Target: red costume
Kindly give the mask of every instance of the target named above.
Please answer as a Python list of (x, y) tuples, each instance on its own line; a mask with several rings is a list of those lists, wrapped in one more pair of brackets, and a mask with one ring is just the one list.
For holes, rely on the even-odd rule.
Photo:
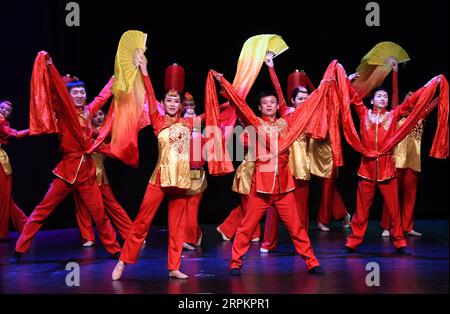
[[(96, 180), (101, 192), (105, 211), (112, 222), (116, 227), (123, 239), (127, 237), (132, 224), (132, 222), (127, 213), (116, 199), (111, 188), (105, 171), (103, 162), (104, 158), (104, 155), (100, 153), (93, 153), (92, 157), (94, 161), (96, 170)], [(80, 196), (76, 191), (74, 194), (74, 198), (76, 209), (76, 216), (82, 237), (84, 242), (90, 241), (94, 242), (95, 236), (92, 223), (92, 219), (86, 206)]]
[[(202, 232), (198, 222), (198, 212), (200, 203), (204, 192), (207, 187), (206, 174), (203, 168), (205, 161), (202, 156), (198, 156), (198, 153), (202, 153), (203, 144), (203, 137), (198, 131), (198, 129), (192, 132), (190, 147), (190, 171), (191, 185), (186, 194), (186, 211), (185, 234), (185, 238), (184, 242), (195, 245), (195, 246), (200, 245), (200, 241), (202, 236)], [(198, 150), (194, 154), (194, 149)]]
[[(248, 196), (250, 192), (252, 180), (254, 173), (255, 164), (254, 161), (250, 160), (250, 155), (247, 153), (243, 161), (236, 171), (233, 182), (232, 190), (241, 195), (241, 203), (237, 207), (233, 209), (223, 223), (218, 227), (223, 234), (229, 239), (233, 238), (246, 212), (248, 200)], [(252, 236), (252, 240), (259, 238), (261, 234), (260, 225), (258, 224)], [(245, 147), (248, 148), (247, 138), (243, 132), (240, 137)]]
[[(310, 171), (308, 151), (309, 147), (309, 139), (305, 131), (298, 138), (293, 144), (290, 149), (289, 162), (288, 162), (291, 174), (295, 180), (295, 189), (294, 193), (297, 204), (298, 215), (307, 232), (309, 227), (309, 187)], [(277, 244), (277, 239), (279, 220), (280, 220), (275, 208), (271, 207), (267, 209), (264, 233), (264, 239), (261, 248), (269, 250), (273, 250)], [(278, 78), (273, 67), (268, 67), (272, 83), (277, 93), (280, 105), (280, 113), (282, 117), (286, 117), (294, 111), (294, 107), (287, 107)], [(310, 88), (314, 89), (314, 87), (305, 73), (296, 71), (289, 76), (288, 83), (288, 98), (292, 95), (293, 89), (301, 84)], [(299, 84), (295, 87), (292, 81)]]
[[(409, 232), (413, 230), (414, 221), (413, 216), (415, 204), (419, 174), (421, 170), (421, 142), (424, 126), (426, 116), (438, 105), (437, 99), (430, 103), (424, 116), (408, 135), (394, 148), (394, 157), (398, 180), (399, 196), (402, 224), (404, 232)], [(391, 220), (385, 203), (383, 209), (381, 225), (383, 229), (390, 230)], [(403, 123), (405, 118), (401, 118), (399, 125)]]
[[(297, 252), (305, 259), (308, 270), (320, 265), (314, 254), (307, 233), (298, 215), (294, 190), (296, 185), (288, 166), (289, 160), (289, 148), (308, 125), (308, 130), (316, 131), (317, 136), (323, 136), (319, 121), (323, 118), (320, 114), (323, 110), (323, 104), (320, 100), (326, 91), (326, 87), (307, 101), (310, 105), (305, 105), (285, 119), (281, 118), (271, 121), (268, 117), (257, 118), (245, 102), (228, 82), (222, 78), (221, 83), (225, 91), (236, 106), (246, 123), (252, 126), (258, 130), (259, 140), (270, 146), (270, 152), (262, 153), (257, 148), (256, 165), (247, 206), (247, 211), (237, 231), (233, 245), (232, 258), (230, 265), (232, 269), (242, 267), (242, 257), (249, 249), (251, 237), (267, 208), (272, 205), (276, 208), (287, 228), (293, 241)], [(214, 75), (218, 77), (217, 73), (210, 72), (207, 83), (206, 102), (208, 111), (208, 104), (212, 104), (218, 107), (217, 95), (212, 80)], [(207, 115), (207, 122), (216, 123), (214, 115), (210, 121)], [(219, 172), (223, 168), (223, 164), (219, 162), (217, 166)], [(257, 145), (262, 145), (259, 141)]]
[[(357, 208), (351, 222), (352, 233), (347, 239), (346, 246), (355, 249), (361, 244), (367, 227), (369, 216), (369, 210), (372, 204), (375, 193), (376, 186), (378, 186), (384, 198), (387, 209), (392, 220), (392, 233), (393, 243), (396, 248), (405, 247), (406, 243), (403, 233), (400, 212), (400, 208), (398, 196), (398, 182), (396, 176), (395, 165), (392, 153), (375, 158), (368, 158), (363, 155), (360, 167), (358, 171), (359, 181), (357, 193)], [(390, 111), (383, 109), (367, 109), (362, 102), (356, 102), (354, 107), (358, 115), (360, 120), (362, 144), (369, 149), (377, 150), (384, 145), (386, 140), (392, 138), (395, 132), (397, 123), (401, 116), (409, 112), (413, 104), (417, 101), (418, 95), (414, 94), (413, 96), (401, 105)]]
[(149, 104), (149, 111), (151, 123), (158, 138), (159, 157), (157, 165), (152, 175), (143, 199), (139, 212), (134, 221), (121, 253), (120, 260), (126, 263), (135, 263), (138, 257), (140, 249), (151, 225), (152, 220), (165, 196), (169, 199), (168, 209), (169, 217), (168, 221), (169, 231), (168, 270), (179, 270), (181, 262), (181, 256), (185, 234), (186, 194), (191, 185), (189, 149), (192, 127), (192, 119), (184, 119), (179, 116), (173, 117), (160, 115), (157, 108), (156, 100), (149, 76), (144, 76), (144, 82)]
[(22, 231), (27, 219), (27, 217), (15, 203), (12, 197), (12, 170), (8, 156), (5, 151), (1, 147), (1, 145), (6, 144), (11, 137), (18, 137), (26, 134), (20, 134), (14, 129), (10, 128), (9, 122), (0, 114), (0, 188), (0, 238), (7, 238), (9, 229), (9, 223), (11, 221), (15, 229), (20, 232)]
[[(237, 207), (233, 209), (227, 217), (219, 227), (219, 228), (225, 235), (229, 239), (233, 238), (246, 213), (246, 206), (248, 202), (248, 195), (241, 195), (241, 203)], [(261, 237), (261, 231), (259, 223), (256, 228), (251, 237), (252, 240)]]
[(332, 173), (330, 178), (322, 177), (317, 177), (320, 181), (321, 189), (321, 198), (320, 205), (318, 213), (318, 222), (319, 222), (325, 225), (329, 224), (333, 220), (339, 220), (345, 217), (348, 213), (348, 212), (340, 194), (337, 189), (336, 185), (337, 175), (337, 168), (333, 167)]
[[(16, 244), (16, 252), (24, 253), (29, 249), (32, 240), (46, 219), (61, 202), (70, 194), (77, 191), (89, 210), (95, 222), (100, 238), (108, 252), (113, 255), (120, 252), (120, 247), (116, 239), (116, 234), (108, 218), (105, 214), (100, 190), (95, 181), (95, 168), (91, 155), (86, 153), (92, 145), (92, 133), (91, 118), (107, 100), (111, 94), (111, 80), (91, 104), (82, 109), (76, 108), (59, 73), (53, 65), (47, 66), (45, 61), (49, 58), (47, 53), (41, 52), (36, 59), (33, 71), (30, 113), (30, 134), (42, 133), (43, 129), (36, 127), (42, 120), (50, 119), (58, 123), (60, 150), (63, 156), (62, 160), (52, 172), (57, 176), (53, 181), (46, 195), (39, 205), (33, 211), (24, 227), (21, 235)], [(41, 107), (47, 107), (47, 112), (52, 113), (49, 109), (50, 105), (56, 112), (55, 118), (43, 117)]]

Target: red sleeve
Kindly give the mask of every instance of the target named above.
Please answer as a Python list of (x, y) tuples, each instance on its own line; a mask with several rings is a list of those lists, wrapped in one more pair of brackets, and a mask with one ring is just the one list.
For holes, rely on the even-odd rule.
[(17, 130), (10, 128), (9, 123), (9, 122), (2, 118), (0, 118), (0, 138), (4, 140), (6, 140), (11, 137), (16, 137), (17, 133)]
[(399, 96), (398, 77), (398, 73), (397, 71), (393, 71), (392, 76), (392, 99), (391, 103), (392, 109), (396, 108), (399, 104)]
[(274, 67), (267, 67), (269, 68), (269, 72), (272, 83), (273, 86), (277, 94), (278, 98), (279, 108), (279, 112), (282, 117), (284, 117), (288, 114), (290, 113), (289, 107), (287, 105), (277, 76)]
[(360, 97), (356, 91), (354, 89), (349, 80), (347, 80), (348, 88), (349, 88), (350, 100), (351, 105), (352, 105), (361, 120), (366, 114), (368, 109), (367, 108), (362, 101)]
[(153, 87), (149, 76), (143, 75), (142, 75), (146, 92), (147, 93), (149, 112), (149, 117), (152, 125), (154, 129), (155, 134), (159, 134), (159, 132), (160, 132), (164, 122), (164, 118), (160, 114), (157, 105), (157, 103)]
[(431, 101), (427, 107), (425, 115), (425, 117), (429, 117), (427, 116), (438, 106), (439, 102), (439, 97), (437, 97)]

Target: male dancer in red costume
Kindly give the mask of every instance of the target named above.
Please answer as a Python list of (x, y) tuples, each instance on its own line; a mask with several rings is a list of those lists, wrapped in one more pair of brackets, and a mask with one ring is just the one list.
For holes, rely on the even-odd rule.
[(0, 239), (7, 238), (9, 229), (10, 220), (17, 231), (21, 232), (26, 222), (27, 217), (15, 203), (12, 197), (12, 168), (10, 164), (8, 156), (5, 151), (1, 147), (1, 145), (7, 144), (10, 138), (21, 138), (29, 134), (29, 129), (18, 131), (10, 127), (8, 120), (12, 113), (13, 107), (12, 103), (8, 101), (0, 101)]
[(18, 262), (22, 256), (29, 248), (34, 237), (47, 218), (60, 203), (69, 195), (75, 191), (79, 193), (95, 222), (100, 238), (108, 252), (114, 257), (118, 257), (121, 250), (116, 238), (116, 233), (104, 211), (103, 203), (100, 190), (96, 183), (94, 163), (90, 154), (86, 153), (92, 145), (92, 129), (91, 118), (108, 99), (111, 95), (112, 78), (99, 95), (89, 105), (85, 107), (85, 96), (86, 92), (83, 83), (79, 82), (68, 87), (70, 95), (65, 96), (68, 90), (64, 91), (65, 85), (49, 57), (44, 51), (38, 55), (35, 65), (41, 68), (45, 58), (47, 65), (47, 69), (40, 70), (50, 79), (51, 97), (53, 98), (58, 93), (63, 95), (64, 99), (70, 99), (72, 103), (64, 101), (57, 103), (52, 102), (56, 113), (59, 133), (60, 150), (63, 156), (62, 160), (53, 171), (56, 176), (44, 198), (31, 214), (16, 244), (15, 250), (9, 261), (13, 263)]
[[(276, 208), (282, 220), (285, 224), (290, 234), (297, 252), (305, 259), (309, 273), (318, 274), (324, 274), (314, 254), (306, 231), (298, 215), (296, 198), (294, 193), (295, 183), (288, 166), (289, 150), (285, 150), (274, 159), (257, 162), (251, 186), (251, 190), (248, 198), (247, 211), (236, 233), (232, 251), (232, 259), (230, 263), (230, 275), (240, 276), (242, 264), (242, 257), (249, 249), (252, 234), (267, 208), (272, 205)], [(291, 126), (293, 115), (285, 119), (277, 119), (278, 103), (277, 93), (262, 92), (258, 95), (261, 118), (257, 119), (247, 111), (243, 117), (249, 125), (256, 127), (262, 127), (266, 133), (264, 140), (269, 141), (272, 136), (276, 137), (280, 134), (285, 134)], [(228, 82), (225, 83), (226, 91), (235, 93), (235, 97), (239, 97)], [(244, 104), (244, 111), (248, 107), (242, 99), (237, 98), (233, 101), (238, 101)], [(217, 75), (217, 79), (224, 83), (224, 79)]]
[[(372, 159), (363, 156), (360, 167), (358, 171), (359, 181), (357, 193), (357, 208), (351, 222), (352, 234), (348, 237), (342, 253), (349, 253), (354, 252), (359, 245), (363, 242), (363, 237), (367, 228), (369, 215), (369, 210), (375, 195), (375, 190), (377, 185), (386, 203), (389, 214), (392, 219), (392, 233), (393, 243), (396, 248), (398, 253), (404, 255), (408, 255), (412, 254), (407, 245), (403, 234), (398, 195), (398, 182), (396, 176), (394, 160), (392, 154), (388, 154)], [(401, 105), (390, 111), (385, 110), (389, 104), (389, 97), (386, 90), (379, 88), (374, 91), (372, 96), (371, 103), (374, 109), (368, 109), (357, 96), (352, 102), (360, 120), (361, 130), (361, 136), (363, 145), (369, 149), (376, 150), (383, 145), (384, 141), (388, 140), (395, 131), (395, 127), (390, 126), (397, 123), (401, 116), (408, 113), (417, 95), (413, 95)]]
[[(309, 182), (310, 178), (309, 145), (310, 140), (305, 130), (291, 146), (290, 149), (288, 166), (290, 171), (293, 176), (296, 187), (294, 191), (297, 207), (299, 217), (302, 224), (308, 233), (309, 221)], [(269, 53), (266, 57), (265, 62), (268, 67), (272, 83), (275, 88), (277, 95), (280, 100), (280, 110), (281, 117), (287, 117), (297, 109), (309, 97), (309, 93), (305, 86), (296, 86), (291, 93), (291, 102), (294, 107), (287, 107), (280, 84), (274, 68), (273, 59)], [(268, 253), (276, 247), (279, 221), (279, 218), (275, 209), (271, 207), (267, 209), (264, 235), (264, 239), (260, 249), (260, 253)], [(308, 77), (302, 82), (305, 85), (313, 86)]]

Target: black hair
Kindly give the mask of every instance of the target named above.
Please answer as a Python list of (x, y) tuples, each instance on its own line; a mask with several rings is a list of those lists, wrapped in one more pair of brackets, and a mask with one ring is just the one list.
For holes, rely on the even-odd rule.
[[(163, 102), (167, 95), (167, 93), (168, 95), (170, 91), (167, 91), (163, 93), (161, 98), (161, 102)], [(182, 93), (177, 91), (177, 95), (179, 96), (180, 100), (181, 103), (183, 99), (183, 97)]]
[(85, 88), (85, 86), (84, 82), (77, 80), (66, 84), (66, 86), (69, 91), (74, 88)]
[(274, 96), (276, 98), (277, 102), (279, 101), (277, 93), (273, 90), (263, 90), (259, 92), (257, 96), (258, 104), (262, 103), (261, 102), (261, 98), (270, 96)]
[(4, 103), (12, 107), (14, 105), (12, 103), (6, 100), (2, 100), (1, 99), (0, 104), (3, 103)]
[(410, 93), (414, 93), (415, 92), (410, 90), (406, 92), (405, 92), (402, 94), (403, 98), (401, 99), (406, 99)]
[[(303, 86), (298, 86), (292, 91), (291, 98), (291, 99), (295, 99), (300, 92), (306, 93), (308, 93), (308, 96), (310, 92), (309, 92), (308, 88), (307, 88)], [(306, 89), (306, 92), (305, 91)]]
[(375, 96), (376, 93), (380, 91), (385, 91), (388, 95), (388, 97), (390, 93), (389, 89), (386, 88), (382, 86), (376, 88), (372, 91), (371, 96), (371, 98), (369, 99), (373, 100)]

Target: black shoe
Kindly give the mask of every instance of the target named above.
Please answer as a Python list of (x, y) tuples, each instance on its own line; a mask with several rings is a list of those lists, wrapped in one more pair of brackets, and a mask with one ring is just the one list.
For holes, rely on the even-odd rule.
[(405, 246), (406, 247), (401, 247), (397, 249), (397, 253), (401, 255), (410, 255), (412, 254), (409, 248)]
[(234, 276), (240, 276), (241, 274), (241, 272), (239, 268), (231, 268), (229, 272), (229, 275)]
[(343, 254), (347, 254), (356, 252), (356, 250), (348, 246), (344, 246), (343, 249), (340, 250), (340, 253)]
[(12, 264), (14, 264), (19, 263), (21, 259), (23, 254), (19, 252), (15, 251), (10, 255), (9, 259), (9, 263)]
[(119, 258), (121, 254), (121, 252), (117, 252), (113, 254), (110, 256), (114, 259), (119, 259)]
[(319, 266), (315, 266), (317, 267), (314, 267), (308, 270), (307, 273), (317, 275), (324, 275), (325, 273), (323, 269)]

